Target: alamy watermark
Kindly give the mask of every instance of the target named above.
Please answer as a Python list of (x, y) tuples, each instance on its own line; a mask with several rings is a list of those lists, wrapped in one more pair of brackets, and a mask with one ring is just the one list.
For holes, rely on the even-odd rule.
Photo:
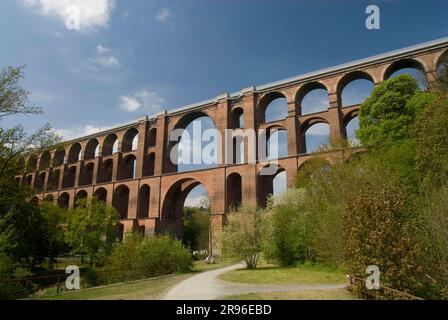
[(66, 267), (66, 273), (70, 275), (66, 279), (65, 285), (68, 291), (69, 290), (76, 290), (80, 289), (80, 271), (78, 266), (74, 265), (70, 265)]
[[(170, 133), (169, 140), (171, 144), (175, 144), (170, 151), (170, 159), (173, 164), (180, 165), (190, 164), (201, 165), (212, 165), (235, 164), (235, 159), (240, 159), (244, 163), (254, 164), (258, 162), (265, 162), (268, 164), (260, 170), (260, 175), (272, 175), (276, 173), (278, 169), (279, 146), (278, 129), (225, 129), (223, 133), (219, 130), (215, 128), (209, 128), (203, 131), (201, 121), (195, 120), (192, 123), (192, 134), (188, 131), (182, 128), (175, 129)], [(182, 144), (182, 139), (186, 139), (187, 143)], [(247, 155), (242, 151), (247, 149)]]
[(366, 7), (365, 13), (369, 16), (366, 18), (365, 25), (368, 30), (378, 30), (381, 28), (380, 21), (380, 10), (378, 6), (376, 5), (370, 5)]

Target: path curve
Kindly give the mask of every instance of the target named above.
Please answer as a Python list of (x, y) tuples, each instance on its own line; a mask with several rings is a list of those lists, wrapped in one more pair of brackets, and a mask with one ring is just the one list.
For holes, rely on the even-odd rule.
[(227, 295), (255, 292), (275, 292), (296, 291), (319, 290), (337, 289), (344, 288), (345, 284), (305, 285), (277, 285), (255, 284), (248, 284), (228, 282), (218, 279), (218, 276), (224, 273), (244, 267), (244, 264), (237, 264), (226, 267), (201, 273), (191, 277), (181, 282), (169, 290), (163, 298), (165, 300), (210, 300)]

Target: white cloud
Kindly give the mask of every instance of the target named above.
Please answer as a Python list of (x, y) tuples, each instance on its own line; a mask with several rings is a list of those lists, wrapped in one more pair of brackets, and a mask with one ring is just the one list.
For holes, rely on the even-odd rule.
[(90, 124), (86, 124), (88, 125), (73, 127), (75, 128), (59, 129), (54, 129), (54, 132), (61, 136), (64, 140), (69, 140), (96, 133), (102, 130), (104, 130), (107, 128), (101, 128), (94, 126)]
[(120, 97), (120, 108), (128, 112), (133, 112), (137, 110), (141, 107), (141, 103), (135, 98), (130, 96), (124, 96)]
[(160, 22), (164, 22), (169, 19), (172, 15), (172, 13), (170, 9), (166, 8), (162, 8), (156, 16), (156, 19), (160, 21)]
[(92, 61), (101, 65), (105, 67), (119, 67), (120, 65), (119, 59), (111, 53), (112, 49), (107, 47), (100, 44), (99, 43), (96, 47), (97, 57), (91, 59)]
[(190, 197), (188, 196), (185, 201), (184, 204), (185, 207), (194, 207), (198, 208), (203, 207), (208, 207), (209, 205), (209, 200), (208, 196), (202, 195), (200, 196), (194, 197)]
[(97, 53), (102, 54), (107, 53), (111, 51), (111, 49), (100, 44), (98, 44), (96, 48)]
[(65, 24), (68, 17), (67, 8), (74, 5), (77, 5), (79, 9), (80, 30), (91, 30), (100, 27), (105, 27), (109, 24), (110, 15), (115, 5), (115, 0), (22, 0), (26, 7), (36, 11), (40, 14), (47, 16), (53, 16), (58, 18)]
[(118, 58), (112, 55), (113, 56), (101, 56), (94, 59), (91, 60), (105, 67), (119, 67), (120, 65)]
[(130, 95), (121, 96), (119, 105), (122, 110), (129, 112), (134, 112), (138, 110), (143, 110), (148, 113), (154, 113), (160, 111), (165, 100), (155, 92), (148, 88), (136, 92)]

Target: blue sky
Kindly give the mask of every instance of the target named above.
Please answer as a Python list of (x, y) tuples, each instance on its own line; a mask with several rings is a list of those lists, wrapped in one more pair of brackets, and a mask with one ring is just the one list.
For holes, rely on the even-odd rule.
[[(6, 126), (18, 121), (31, 130), (40, 126), (47, 121), (67, 139), (137, 119), (142, 116), (208, 99), (226, 92), (233, 92), (252, 85), (258, 85), (399, 48), (443, 37), (448, 35), (448, 2), (435, 0), (418, 1), (398, 0), (367, 1), (357, 0), (270, 1), (266, 0), (192, 0), (186, 1), (128, 0), (81, 0), (81, 30), (68, 30), (65, 26), (65, 7), (77, 0), (1, 0), (0, 5), (0, 35), (2, 42), (0, 53), (0, 67), (26, 65), (24, 87), (32, 92), (32, 100), (43, 108), (44, 115), (13, 118)], [(381, 30), (366, 30), (365, 25), (365, 7), (370, 4), (377, 4), (381, 11)]]
[[(32, 129), (47, 121), (67, 137), (137, 119), (143, 115), (204, 100), (225, 92), (233, 92), (249, 86), (271, 82), (310, 71), (441, 37), (448, 35), (448, 3), (444, 1), (362, 1), (358, 0), (324, 1), (210, 0), (166, 1), (133, 0), (129, 1), (89, 0), (93, 13), (85, 14), (85, 25), (81, 15), (81, 31), (69, 30), (65, 27), (63, 12), (58, 3), (71, 3), (71, 0), (3, 0), (0, 4), (0, 35), (2, 39), (0, 54), (0, 66), (26, 64), (24, 86), (33, 93), (33, 100), (45, 109), (43, 115), (15, 119)], [(366, 5), (376, 3), (381, 9), (381, 30), (368, 31), (364, 26)]]

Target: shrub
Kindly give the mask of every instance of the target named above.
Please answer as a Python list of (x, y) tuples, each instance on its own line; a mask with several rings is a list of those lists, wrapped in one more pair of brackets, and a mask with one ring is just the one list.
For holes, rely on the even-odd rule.
[[(127, 233), (122, 243), (115, 243), (110, 260), (106, 270), (111, 271), (110, 278), (119, 277), (123, 280), (139, 277), (150, 277), (186, 271), (191, 267), (192, 263), (190, 252), (183, 246), (181, 242), (168, 236), (161, 236), (143, 237), (137, 233)], [(112, 272), (112, 270), (121, 270), (118, 272)]]
[(192, 264), (191, 255), (188, 249), (183, 246), (181, 242), (166, 235), (164, 236), (158, 236), (145, 238), (140, 244), (138, 248), (138, 252), (141, 257), (142, 266), (152, 274), (150, 275), (158, 275), (169, 274), (186, 271), (190, 268)]
[[(347, 209), (344, 215), (344, 258), (350, 274), (364, 274), (366, 267), (370, 265), (377, 265), (382, 275), (381, 282), (397, 290), (410, 291), (415, 294), (424, 287), (424, 281), (421, 276), (423, 269), (419, 261), (420, 247), (415, 238), (420, 222), (418, 216), (410, 204), (409, 197), (400, 185), (391, 177), (389, 181), (360, 185), (358, 191), (351, 194)], [(383, 173), (388, 176), (388, 172)]]
[(303, 205), (303, 201), (305, 190), (301, 189), (289, 189), (287, 192), (277, 197), (274, 201), (277, 204), (272, 208), (271, 225), (271, 237), (269, 243), (272, 245), (266, 245), (264, 250), (265, 256), (268, 260), (275, 260), (282, 266), (290, 266), (306, 260), (311, 260), (312, 253), (311, 244), (311, 226), (310, 224), (311, 220), (310, 215)]
[(245, 207), (243, 206), (237, 211), (230, 214), (228, 218), (228, 222), (221, 235), (223, 245), (223, 249), (228, 255), (228, 256), (240, 261), (245, 261), (247, 269), (254, 269), (257, 265), (268, 235), (267, 232), (267, 213), (254, 207)]

